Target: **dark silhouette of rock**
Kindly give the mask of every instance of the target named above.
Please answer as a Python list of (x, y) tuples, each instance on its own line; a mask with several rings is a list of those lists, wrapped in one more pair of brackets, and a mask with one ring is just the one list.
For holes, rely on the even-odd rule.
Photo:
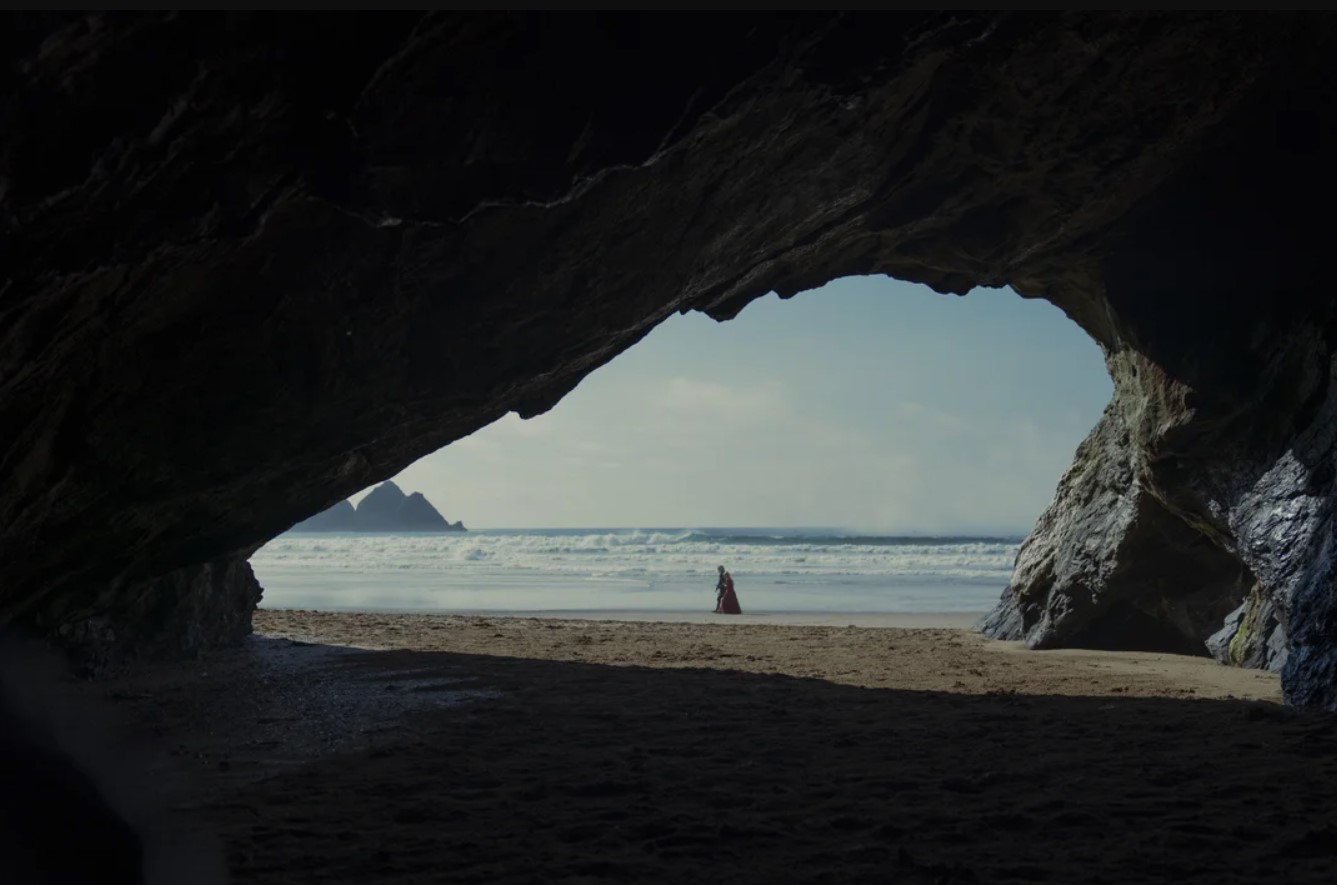
[[(772, 290), (787, 298), (844, 274), (886, 274), (954, 294), (1001, 284), (1058, 305), (1104, 348), (1116, 393), (1027, 543), (988, 632), (1042, 646), (1131, 642), (1199, 650), (1256, 588), (1276, 626), (1244, 634), (1234, 659), (1258, 662), (1257, 643), (1283, 648), (1286, 697), (1298, 703), (1337, 707), (1337, 410), (1330, 252), (1337, 181), (1331, 51), (1337, 20), (1328, 15), (1121, 12), (1061, 15), (955, 11), (868, 16), (830, 12), (756, 18), (441, 14), (306, 18), (32, 14), (7, 17), (1, 118), (0, 449), (0, 619), (61, 636), (99, 618), (108, 644), (146, 643), (141, 590), (168, 575), (243, 558), (270, 537), (508, 413), (536, 416), (675, 311), (698, 310), (724, 321)], [(159, 616), (153, 623), (225, 643), (209, 607), (187, 607), (189, 623)]]
[(290, 531), (305, 532), (330, 531), (352, 531), (356, 530), (357, 518), (356, 511), (352, 503), (347, 500), (342, 500), (331, 507), (295, 525)]
[(462, 522), (453, 524), (448, 522), (425, 497), (422, 493), (414, 492), (406, 497), (399, 510), (398, 521), (405, 531), (463, 531)]
[(292, 532), (453, 532), (466, 531), (462, 521), (449, 523), (419, 491), (406, 495), (393, 481), (386, 481), (368, 493), (356, 507), (346, 500), (294, 526)]
[(111, 672), (131, 661), (196, 657), (210, 648), (235, 644), (251, 633), (251, 616), (263, 593), (247, 559), (251, 551), (241, 558), (226, 558), (182, 568), (154, 578), (103, 587), (99, 602), (106, 612), (59, 624), (50, 633), (74, 656), (83, 675), (96, 676)]
[(400, 528), (400, 514), (407, 496), (392, 482), (387, 481), (378, 486), (366, 495), (356, 508), (356, 528), (360, 531), (394, 531)]

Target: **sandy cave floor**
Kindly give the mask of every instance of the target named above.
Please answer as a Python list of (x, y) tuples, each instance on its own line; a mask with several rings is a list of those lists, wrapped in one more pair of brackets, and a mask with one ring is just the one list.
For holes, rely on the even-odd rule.
[(1337, 719), (1281, 707), (1277, 677), (1180, 656), (1069, 651), (1029, 652), (958, 629), (676, 623), (260, 611), (253, 638), (240, 650), (80, 687), (103, 701), (155, 753), (152, 777), (183, 820), (198, 821), (217, 832), (237, 883), (806, 882), (1173, 883), (1333, 882), (1337, 876)]

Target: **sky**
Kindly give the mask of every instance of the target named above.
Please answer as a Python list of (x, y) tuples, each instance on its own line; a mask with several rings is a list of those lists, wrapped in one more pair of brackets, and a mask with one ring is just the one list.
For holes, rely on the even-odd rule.
[(549, 412), (526, 421), (512, 413), (406, 468), (394, 480), (407, 492), (422, 491), (448, 519), (473, 528), (613, 528), (828, 527), (860, 532), (916, 534), (1025, 534), (1049, 502), (1078, 445), (1098, 419), (1112, 392), (1099, 347), (1049, 302), (1023, 299), (1008, 289), (977, 289), (962, 298), (884, 277), (852, 277), (782, 301), (774, 293), (751, 303), (736, 319), (721, 324), (700, 313), (673, 316), (635, 346), (589, 376)]

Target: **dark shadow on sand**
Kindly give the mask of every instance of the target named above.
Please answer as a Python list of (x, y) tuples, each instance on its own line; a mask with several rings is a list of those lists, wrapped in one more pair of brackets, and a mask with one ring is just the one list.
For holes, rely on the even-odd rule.
[[(445, 653), (351, 652), (326, 657), (319, 679), (367, 697), (414, 693), (429, 701), (387, 731), (314, 762), (242, 781), (219, 781), (201, 810), (221, 828), (238, 883), (798, 882), (1187, 883), (1332, 882), (1337, 862), (1337, 720), (1257, 702), (993, 694), (979, 696), (850, 687), (813, 679), (712, 670), (651, 669)], [(461, 687), (498, 691), (459, 703)], [(432, 709), (433, 693), (455, 700)]]

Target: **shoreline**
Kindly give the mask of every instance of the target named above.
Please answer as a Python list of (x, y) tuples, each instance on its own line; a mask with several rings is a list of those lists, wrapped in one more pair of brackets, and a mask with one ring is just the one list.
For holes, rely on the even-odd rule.
[(369, 607), (354, 610), (289, 607), (267, 607), (262, 605), (256, 613), (312, 613), (324, 615), (426, 616), (437, 617), (541, 619), (543, 620), (755, 626), (759, 625), (921, 629), (936, 628), (969, 630), (985, 616), (988, 612), (906, 612), (896, 613), (874, 612), (744, 612), (739, 615), (720, 615), (712, 612), (641, 609), (576, 609), (490, 610), (473, 609), (412, 611), (400, 609), (376, 609)]

